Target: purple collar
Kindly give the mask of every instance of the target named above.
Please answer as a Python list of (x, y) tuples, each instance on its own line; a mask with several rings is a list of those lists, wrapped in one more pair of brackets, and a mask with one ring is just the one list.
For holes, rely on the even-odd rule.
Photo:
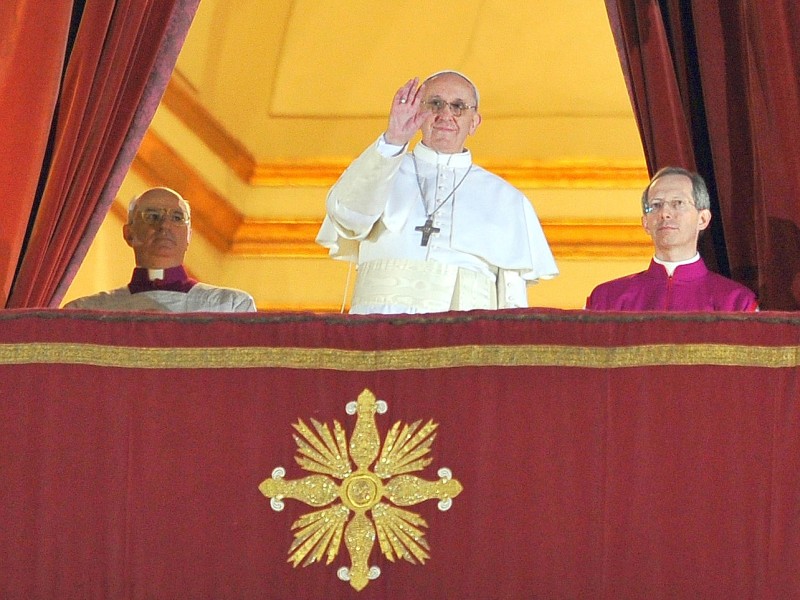
[(196, 280), (189, 278), (183, 266), (179, 266), (163, 269), (163, 278), (151, 280), (148, 273), (148, 269), (140, 267), (136, 267), (133, 272), (132, 278), (128, 286), (130, 293), (134, 294), (142, 292), (159, 290), (186, 293), (198, 282)]
[[(677, 266), (672, 276), (674, 281), (690, 281), (699, 279), (707, 275), (709, 272), (702, 258), (692, 263)], [(668, 279), (667, 271), (665, 267), (651, 259), (651, 262), (647, 272), (659, 279)]]

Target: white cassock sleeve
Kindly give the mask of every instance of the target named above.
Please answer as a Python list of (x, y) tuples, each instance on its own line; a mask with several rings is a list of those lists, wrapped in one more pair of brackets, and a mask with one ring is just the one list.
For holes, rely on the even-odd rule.
[[(399, 147), (386, 144), (381, 136), (377, 142), (371, 145), (357, 158), (349, 166), (330, 190), (326, 200), (326, 216), (316, 239), (317, 243), (329, 249), (330, 256), (336, 259), (356, 261), (358, 254), (358, 243), (367, 237), (375, 223), (382, 217), (391, 194), (393, 180), (403, 161), (405, 146)], [(397, 151), (396, 155), (386, 155)]]

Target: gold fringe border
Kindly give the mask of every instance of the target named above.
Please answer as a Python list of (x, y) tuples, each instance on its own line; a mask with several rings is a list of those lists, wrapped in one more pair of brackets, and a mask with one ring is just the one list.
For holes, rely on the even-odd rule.
[(774, 368), (794, 368), (800, 366), (800, 346), (754, 346), (723, 344), (662, 344), (610, 347), (550, 345), (473, 345), (369, 351), (328, 348), (264, 347), (149, 348), (88, 344), (46, 343), (0, 344), (0, 365), (40, 364), (63, 364), (129, 368), (162, 369), (291, 368), (360, 372), (469, 367), (571, 367), (601, 369), (667, 366), (720, 366)]

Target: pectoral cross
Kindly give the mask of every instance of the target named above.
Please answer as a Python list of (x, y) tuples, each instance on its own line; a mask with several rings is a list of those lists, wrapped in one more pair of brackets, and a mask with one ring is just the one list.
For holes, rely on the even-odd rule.
[(421, 246), (427, 246), (432, 233), (436, 233), (440, 232), (440, 228), (434, 227), (433, 224), (433, 217), (429, 216), (423, 226), (419, 226), (415, 227), (415, 231), (418, 231), (422, 233)]

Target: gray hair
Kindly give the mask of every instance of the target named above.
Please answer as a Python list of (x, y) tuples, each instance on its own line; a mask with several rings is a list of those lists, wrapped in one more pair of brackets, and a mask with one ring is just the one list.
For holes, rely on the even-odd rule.
[(454, 70), (442, 70), (444, 71), (439, 71), (428, 76), (422, 83), (423, 85), (440, 76), (451, 74), (460, 77), (470, 85), (474, 93), (476, 108), (480, 103), (480, 96), (476, 85), (472, 81), (472, 80), (462, 73)]
[(133, 197), (129, 203), (128, 208), (128, 224), (133, 223), (136, 208), (140, 199), (146, 195), (154, 191), (162, 191), (174, 195), (178, 200), (179, 204), (189, 218), (191, 218), (191, 209), (189, 203), (177, 192), (171, 188), (163, 187), (154, 187), (156, 188), (151, 188)]
[(710, 210), (711, 206), (709, 193), (704, 179), (699, 174), (680, 167), (668, 166), (657, 171), (644, 190), (642, 196), (641, 201), (643, 213), (645, 213), (649, 204), (648, 197), (649, 191), (656, 180), (664, 176), (671, 175), (682, 175), (690, 179), (692, 183), (692, 193), (695, 206), (698, 210)]

